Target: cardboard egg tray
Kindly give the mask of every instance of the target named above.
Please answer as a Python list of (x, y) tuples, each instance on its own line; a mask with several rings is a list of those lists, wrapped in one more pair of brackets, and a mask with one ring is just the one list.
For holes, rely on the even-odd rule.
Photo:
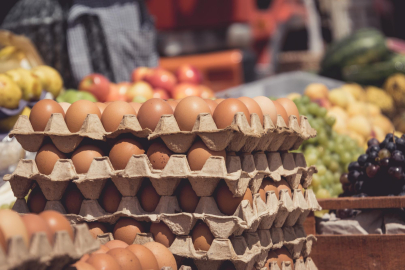
[(111, 178), (122, 195), (127, 197), (136, 195), (145, 178), (149, 178), (159, 196), (172, 196), (181, 180), (187, 178), (197, 196), (212, 196), (220, 180), (224, 180), (232, 193), (237, 197), (243, 196), (249, 186), (253, 193), (257, 193), (264, 177), (269, 177), (278, 182), (284, 176), (292, 188), (297, 188), (300, 182), (306, 188), (312, 181), (312, 175), (317, 172), (315, 166), (307, 167), (303, 154), (299, 153), (258, 152), (253, 155), (249, 154), (238, 156), (228, 155), (226, 161), (222, 157), (212, 156), (206, 162), (201, 171), (191, 171), (186, 155), (172, 155), (163, 170), (154, 170), (146, 154), (132, 156), (124, 170), (114, 170), (108, 157), (94, 158), (87, 174), (77, 174), (71, 159), (62, 159), (57, 161), (51, 174), (45, 175), (39, 172), (34, 160), (20, 160), (14, 172), (4, 176), (4, 181), (9, 181), (15, 196), (23, 199), (28, 193), (34, 180), (39, 184), (47, 200), (60, 200), (70, 181), (74, 182), (86, 199), (98, 199), (107, 180)]
[(8, 240), (8, 250), (6, 255), (0, 247), (0, 270), (19, 270), (28, 269), (32, 270), (41, 269), (62, 269), (66, 266), (73, 263), (81, 258), (85, 254), (99, 249), (100, 243), (92, 237), (86, 224), (73, 225), (74, 233), (74, 241), (72, 241), (69, 235), (66, 231), (59, 231), (55, 233), (54, 242), (53, 247), (49, 242), (46, 234), (42, 232), (37, 233), (32, 236), (29, 247), (27, 248), (21, 236), (15, 236)]
[(67, 127), (62, 114), (52, 114), (48, 122), (44, 132), (35, 132), (27, 116), (20, 116), (9, 136), (15, 137), (26, 151), (37, 152), (46, 137), (50, 138), (58, 149), (65, 153), (72, 152), (85, 137), (95, 140), (105, 140), (114, 138), (124, 133), (132, 133), (135, 137), (152, 139), (161, 138), (169, 149), (176, 153), (186, 153), (198, 136), (211, 150), (218, 151), (226, 149), (233, 152), (272, 151), (278, 151), (297, 150), (303, 141), (316, 136), (316, 131), (310, 125), (305, 115), (300, 117), (301, 125), (299, 125), (296, 116), (290, 115), (288, 127), (282, 117), (278, 114), (277, 123), (272, 123), (269, 115), (265, 115), (263, 126), (256, 114), (251, 114), (251, 125), (248, 124), (246, 117), (243, 113), (236, 113), (232, 124), (224, 129), (218, 129), (211, 115), (207, 113), (202, 113), (197, 118), (192, 131), (181, 131), (173, 115), (162, 115), (154, 131), (147, 129), (142, 129), (135, 115), (125, 115), (116, 131), (112, 132), (106, 132), (98, 116), (89, 114), (85, 120), (79, 132), (71, 133)]
[(277, 262), (272, 262), (269, 264), (269, 268), (267, 268), (263, 267), (263, 268), (259, 270), (319, 270), (318, 269), (312, 259), (313, 258), (308, 257), (304, 259), (306, 260), (301, 259), (297, 259), (294, 263), (293, 267), (290, 262), (286, 261), (287, 262), (282, 262), (282, 266), (281, 269), (280, 268), (277, 264)]

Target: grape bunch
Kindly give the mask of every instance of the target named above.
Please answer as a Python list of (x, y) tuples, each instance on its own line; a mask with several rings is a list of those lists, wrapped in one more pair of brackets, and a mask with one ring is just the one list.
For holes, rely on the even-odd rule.
[(304, 142), (299, 150), (303, 152), (307, 162), (308, 166), (313, 165), (317, 165), (318, 173), (314, 175), (311, 186), (318, 198), (323, 198), (336, 197), (343, 192), (340, 180), (341, 174), (347, 171), (347, 167), (350, 162), (357, 160), (358, 156), (364, 153), (364, 150), (358, 146), (357, 142), (348, 136), (336, 133), (332, 128), (335, 122), (334, 118), (327, 115), (327, 109), (310, 100), (306, 95), (294, 100), (301, 115), (307, 116), (310, 124), (317, 132), (317, 136)]
[(384, 140), (380, 143), (377, 139), (373, 138), (368, 141), (368, 148), (365, 154), (359, 156), (357, 161), (350, 163), (348, 167), (348, 173), (342, 175), (340, 180), (344, 192), (341, 196), (354, 196), (358, 197), (371, 196), (384, 196), (405, 195), (405, 134), (400, 138), (391, 134), (387, 134)]

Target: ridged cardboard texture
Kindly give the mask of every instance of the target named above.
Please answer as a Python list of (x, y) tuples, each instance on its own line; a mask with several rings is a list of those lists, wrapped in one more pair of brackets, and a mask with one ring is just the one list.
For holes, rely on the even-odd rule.
[(135, 137), (152, 139), (161, 138), (170, 150), (176, 153), (186, 153), (198, 136), (211, 150), (218, 151), (226, 149), (233, 152), (272, 151), (278, 151), (297, 150), (303, 141), (316, 136), (316, 132), (310, 125), (305, 115), (300, 117), (301, 125), (299, 125), (296, 116), (290, 115), (288, 127), (282, 117), (278, 114), (277, 123), (273, 123), (268, 115), (264, 115), (264, 126), (261, 125), (259, 118), (256, 114), (251, 114), (251, 126), (243, 113), (236, 113), (232, 124), (224, 129), (218, 129), (211, 115), (207, 113), (202, 113), (197, 118), (192, 131), (181, 131), (173, 115), (163, 115), (154, 131), (147, 129), (142, 129), (135, 115), (125, 115), (116, 131), (112, 132), (106, 132), (98, 116), (89, 114), (85, 120), (79, 132), (71, 133), (67, 127), (62, 114), (52, 114), (43, 132), (35, 132), (27, 116), (20, 116), (9, 136), (17, 139), (26, 151), (37, 152), (46, 137), (50, 138), (58, 149), (65, 153), (72, 152), (85, 137), (95, 140), (106, 140), (124, 133), (132, 133)]

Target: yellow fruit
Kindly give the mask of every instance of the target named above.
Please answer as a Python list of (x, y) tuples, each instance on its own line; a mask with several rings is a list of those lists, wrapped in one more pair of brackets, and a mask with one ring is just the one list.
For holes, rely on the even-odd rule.
[(396, 131), (394, 132), (394, 136), (397, 136), (398, 138), (402, 137), (403, 133), (404, 132)]
[(356, 141), (359, 146), (363, 146), (366, 141), (364, 137), (360, 134), (354, 131), (347, 131), (347, 133), (346, 134), (354, 140)]
[(391, 96), (389, 95), (383, 90), (379, 88), (372, 86), (370, 86), (366, 88), (366, 95), (367, 101), (378, 106), (383, 112), (389, 114), (394, 112), (395, 110), (394, 106), (394, 102)]
[(347, 114), (342, 108), (338, 107), (335, 106), (335, 107), (330, 108), (327, 113), (327, 116), (333, 116), (336, 120), (335, 125), (334, 123), (333, 128), (336, 132), (340, 133), (344, 133), (345, 132), (347, 128), (347, 124), (348, 116)]
[(351, 103), (350, 103), (347, 108), (347, 113), (349, 116), (362, 115), (367, 115), (368, 113), (367, 107), (366, 104), (367, 103), (355, 101)]
[(350, 118), (347, 123), (347, 128), (351, 130), (356, 132), (366, 138), (371, 135), (371, 125), (367, 118), (365, 116), (361, 115), (357, 115)]
[(32, 71), (40, 80), (42, 84), (44, 90), (51, 93), (54, 97), (55, 98), (59, 95), (63, 87), (63, 80), (58, 71), (48, 66), (43, 65), (41, 66), (35, 67)]
[[(373, 137), (374, 137), (379, 141), (383, 141), (385, 139), (386, 133), (378, 126), (373, 125), (372, 127)], [(366, 140), (368, 141), (371, 137)]]
[(22, 98), (22, 92), (18, 85), (10, 78), (6, 75), (2, 74), (0, 74), (0, 107), (3, 107), (9, 109), (14, 109), (18, 107), (20, 99)]
[(354, 100), (350, 93), (346, 92), (339, 88), (338, 89), (334, 89), (329, 92), (328, 97), (328, 98), (332, 105), (342, 107), (340, 108), (346, 109), (349, 103), (353, 102)]
[(398, 115), (393, 119), (393, 123), (395, 127), (395, 129), (401, 132), (405, 132), (405, 112), (402, 113)]
[(370, 103), (365, 103), (367, 111), (367, 114), (371, 117), (377, 116), (381, 114), (381, 110), (377, 105)]
[(398, 73), (391, 76), (387, 79), (384, 85), (385, 90), (389, 95), (393, 97), (394, 102), (397, 107), (403, 108), (405, 105), (405, 75), (403, 74)]
[(309, 85), (308, 85), (305, 90), (304, 95), (306, 95), (312, 100), (327, 98), (328, 94), (328, 88), (323, 84), (317, 83), (313, 83)]
[(3, 132), (7, 132), (11, 130), (14, 126), (20, 115), (24, 115), (29, 116), (31, 109), (27, 107), (25, 107), (20, 114), (2, 119), (0, 119), (0, 131)]
[(293, 100), (301, 97), (301, 94), (297, 93), (289, 93), (291, 94), (287, 95), (287, 98), (291, 100)]
[(358, 101), (365, 101), (366, 99), (366, 94), (364, 90), (360, 85), (353, 83), (349, 84), (346, 84), (342, 86), (341, 87), (342, 90), (349, 93)]
[(393, 124), (386, 116), (382, 115), (378, 115), (372, 118), (371, 117), (371, 121), (374, 126), (377, 126), (381, 128), (385, 134), (392, 133), (394, 130), (394, 126)]
[(28, 101), (32, 101), (39, 100), (40, 96), (42, 92), (42, 85), (40, 79), (34, 74), (33, 74), (28, 70), (21, 68), (16, 69), (10, 70), (5, 73), (7, 75), (20, 87), (23, 94), (22, 98)]

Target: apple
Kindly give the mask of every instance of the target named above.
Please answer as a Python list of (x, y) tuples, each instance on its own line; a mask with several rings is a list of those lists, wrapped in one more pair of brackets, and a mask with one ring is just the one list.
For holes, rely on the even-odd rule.
[(125, 101), (127, 100), (126, 95), (127, 89), (125, 83), (116, 84), (112, 83), (110, 83), (110, 90), (108, 95), (106, 99), (106, 101)]
[(110, 83), (108, 79), (102, 75), (100, 74), (91, 74), (83, 78), (79, 85), (79, 90), (91, 93), (92, 94), (96, 97), (98, 101), (103, 102), (105, 102), (109, 93), (110, 89)]
[(176, 78), (173, 74), (166, 70), (162, 68), (155, 68), (150, 75), (145, 77), (144, 80), (150, 84), (153, 88), (161, 88), (167, 91), (171, 92), (176, 84), (177, 82)]
[(183, 83), (176, 85), (173, 90), (172, 95), (175, 100), (184, 98), (188, 96), (201, 96), (201, 90), (199, 86), (197, 85), (186, 83)]
[(129, 87), (126, 93), (127, 101), (131, 102), (133, 101), (135, 97), (140, 96), (144, 97), (146, 101), (147, 100), (153, 98), (153, 88), (147, 82), (141, 81), (137, 81), (139, 82), (136, 82)]
[(135, 69), (134, 69), (132, 73), (132, 81), (135, 82), (145, 80), (145, 78), (151, 75), (153, 71), (153, 69), (146, 67), (139, 67)]
[(193, 66), (186, 64), (184, 64), (179, 67), (176, 72), (176, 76), (179, 82), (181, 83), (185, 83), (200, 84), (202, 80), (202, 76), (200, 71), (196, 68)]
[(157, 98), (164, 99), (166, 100), (170, 98), (168, 92), (162, 89), (158, 88), (153, 90), (153, 98)]
[(199, 87), (201, 91), (201, 92), (200, 96), (204, 99), (210, 99), (215, 97), (214, 91), (208, 87), (204, 85), (199, 85)]

